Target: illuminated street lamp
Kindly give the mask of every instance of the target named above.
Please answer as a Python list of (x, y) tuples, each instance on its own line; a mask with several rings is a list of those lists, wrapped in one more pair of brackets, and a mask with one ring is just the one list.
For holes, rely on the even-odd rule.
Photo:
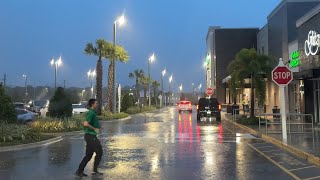
[(91, 71), (91, 68), (87, 73), (88, 78), (91, 79), (91, 87), (90, 85), (91, 89), (91, 98), (93, 98), (93, 81), (96, 76), (96, 71), (95, 70)]
[(57, 70), (60, 65), (62, 65), (62, 60), (60, 55), (59, 59), (56, 60), (56, 62), (53, 58), (50, 63), (52, 67), (53, 66), (55, 70), (55, 90), (57, 86), (56, 87), (57, 82), (56, 84), (57, 78)]
[[(112, 112), (115, 113), (116, 113), (116, 84), (115, 86), (116, 82), (116, 66), (115, 68), (116, 59), (113, 58), (111, 61), (112, 65), (113, 73), (113, 82), (112, 87), (113, 91), (113, 95)], [(117, 26), (122, 26), (125, 22), (126, 21), (124, 15), (121, 16), (114, 21), (113, 31), (114, 29), (113, 36), (113, 42), (114, 50), (116, 47), (116, 36)]]
[(28, 76), (24, 74), (24, 75), (21, 76), (25, 79), (25, 105), (27, 102), (27, 94), (28, 96), (27, 87), (27, 82)]
[(85, 93), (85, 89), (82, 90), (82, 94), (81, 103), (83, 101), (84, 93)]
[(182, 83), (179, 87), (180, 92), (182, 93), (183, 88)]
[[(150, 69), (150, 65), (153, 61), (154, 63), (155, 58), (155, 54), (154, 53), (149, 57), (148, 62), (148, 74), (149, 80), (150, 80), (151, 80)], [(151, 106), (151, 86), (150, 81), (148, 83), (149, 90), (148, 92), (149, 100), (149, 106)]]

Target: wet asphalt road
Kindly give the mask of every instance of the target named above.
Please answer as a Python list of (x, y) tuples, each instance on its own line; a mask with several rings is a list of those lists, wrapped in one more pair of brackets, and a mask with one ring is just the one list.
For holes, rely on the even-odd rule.
[[(185, 113), (179, 115), (174, 107), (163, 109), (159, 111), (135, 116), (129, 120), (113, 122), (102, 122), (103, 130), (100, 136), (104, 152), (100, 168), (104, 176), (91, 176), (93, 159), (89, 163), (85, 171), (90, 176), (82, 179), (175, 179), (260, 179), (294, 179), (255, 150), (248, 143), (261, 141), (248, 134), (239, 131), (234, 127), (223, 122), (219, 124), (215, 122), (196, 123), (196, 113), (189, 114)], [(43, 179), (47, 180), (56, 179), (60, 180), (67, 179), (80, 179), (73, 175), (85, 152), (85, 143), (83, 139), (83, 134), (77, 134), (65, 137), (63, 141), (39, 148), (12, 152), (0, 153), (0, 179), (18, 179), (29, 180)]]

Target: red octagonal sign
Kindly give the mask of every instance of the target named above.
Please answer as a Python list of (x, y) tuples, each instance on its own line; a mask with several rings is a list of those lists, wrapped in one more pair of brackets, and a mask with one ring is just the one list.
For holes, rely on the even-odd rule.
[(288, 67), (284, 66), (277, 66), (272, 72), (272, 80), (280, 86), (280, 85), (284, 85), (284, 86), (289, 84), (293, 79), (293, 75), (291, 70)]
[(206, 94), (209, 96), (213, 95), (213, 89), (211, 88), (207, 88), (206, 90)]

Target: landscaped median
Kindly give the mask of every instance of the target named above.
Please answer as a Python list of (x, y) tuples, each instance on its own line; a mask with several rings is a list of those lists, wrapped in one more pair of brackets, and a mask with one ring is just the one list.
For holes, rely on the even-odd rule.
[(224, 120), (225, 120), (250, 133), (255, 136), (259, 137), (266, 141), (275, 145), (287, 151), (296, 156), (306, 160), (310, 162), (319, 166), (320, 166), (320, 158), (312, 154), (306, 152), (297, 148), (282, 142), (282, 141), (279, 140), (262, 133), (251, 128), (246, 125), (240, 124), (239, 119), (236, 123), (232, 120), (232, 116), (228, 114), (225, 114), (225, 116)]
[(112, 113), (107, 111), (103, 111), (101, 115), (99, 117), (100, 120), (104, 121), (113, 120), (117, 120), (130, 118), (130, 115), (139, 114), (137, 113), (151, 112), (161, 108), (158, 106), (144, 106), (140, 108), (141, 107), (135, 106), (134, 107), (130, 107), (123, 112), (117, 113)]

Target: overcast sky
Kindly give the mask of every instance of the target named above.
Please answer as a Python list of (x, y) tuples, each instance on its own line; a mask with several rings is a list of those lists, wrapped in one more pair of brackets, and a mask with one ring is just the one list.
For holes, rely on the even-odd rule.
[[(49, 62), (53, 58), (57, 58), (61, 55), (64, 63), (58, 70), (58, 84), (62, 85), (65, 79), (68, 86), (84, 87), (91, 85), (85, 74), (88, 70), (95, 67), (97, 57), (84, 55), (83, 50), (87, 42), (93, 42), (98, 38), (103, 38), (112, 42), (113, 30), (113, 23), (116, 18), (124, 13), (127, 20), (126, 26), (119, 27), (118, 31), (117, 42), (126, 48), (130, 56), (130, 61), (125, 64), (117, 63), (117, 82), (126, 85), (131, 85), (135, 83), (128, 78), (128, 73), (139, 67), (147, 71), (147, 60), (153, 51), (156, 55), (156, 62), (151, 65), (152, 77), (160, 81), (161, 70), (166, 67), (169, 74), (173, 74), (176, 89), (182, 83), (185, 89), (190, 90), (192, 82), (199, 84), (205, 82), (204, 68), (202, 69), (203, 60), (206, 52), (206, 35), (209, 26), (218, 26), (234, 28), (241, 27), (261, 27), (266, 24), (267, 16), (281, 0), (203, 0), (199, 1), (191, 0), (96, 0), (2, 0), (0, 4), (0, 74), (2, 79), (3, 74), (7, 73), (7, 84), (23, 86), (24, 82), (21, 74), (27, 74), (29, 78), (29, 84), (54, 86), (54, 71)], [(109, 62), (105, 60), (104, 65), (104, 86), (107, 82), (107, 67)], [(165, 77), (165, 88), (168, 87), (168, 77)]]

